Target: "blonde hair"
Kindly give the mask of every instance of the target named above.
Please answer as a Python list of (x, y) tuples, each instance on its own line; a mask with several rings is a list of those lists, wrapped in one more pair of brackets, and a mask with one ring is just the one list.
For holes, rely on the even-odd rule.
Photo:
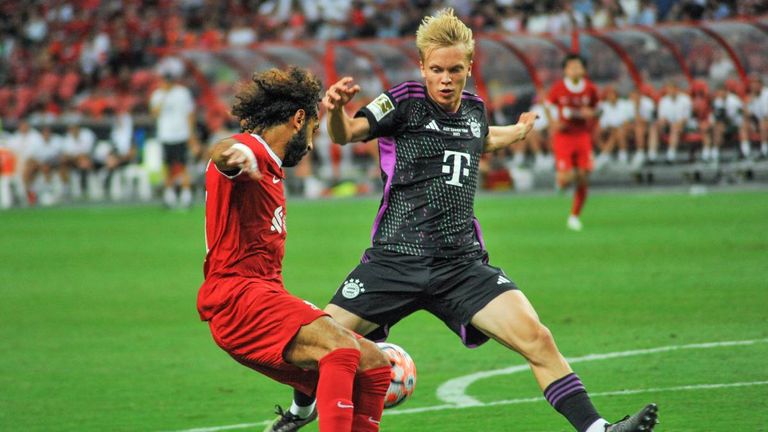
[(446, 8), (439, 11), (433, 16), (428, 16), (423, 19), (416, 33), (416, 43), (422, 62), (428, 53), (437, 48), (449, 47), (456, 45), (462, 45), (467, 50), (467, 61), (472, 59), (474, 52), (474, 42), (472, 30), (463, 23), (454, 13), (453, 8)]

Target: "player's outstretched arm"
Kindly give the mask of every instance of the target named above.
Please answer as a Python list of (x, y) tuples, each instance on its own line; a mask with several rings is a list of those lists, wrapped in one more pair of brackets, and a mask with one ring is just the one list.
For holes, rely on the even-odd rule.
[(370, 125), (366, 117), (354, 118), (349, 117), (343, 108), (360, 90), (359, 85), (352, 85), (353, 81), (352, 77), (345, 77), (334, 84), (327, 90), (322, 100), (322, 103), (328, 111), (328, 131), (332, 141), (342, 145), (347, 143), (360, 141), (367, 137), (370, 130)]
[(520, 117), (519, 122), (513, 125), (501, 126), (493, 126), (489, 127), (489, 132), (486, 138), (484, 149), (485, 152), (491, 152), (505, 147), (524, 139), (533, 127), (537, 114), (533, 112), (525, 112)]
[(236, 171), (242, 171), (248, 174), (248, 176), (255, 180), (259, 180), (263, 177), (259, 170), (253, 151), (243, 144), (231, 138), (227, 138), (217, 143), (213, 148), (211, 152), (211, 159), (218, 169), (220, 171), (224, 173)]

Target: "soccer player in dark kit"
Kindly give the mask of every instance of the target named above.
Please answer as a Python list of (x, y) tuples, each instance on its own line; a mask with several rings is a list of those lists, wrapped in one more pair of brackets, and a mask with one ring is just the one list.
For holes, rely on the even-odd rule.
[(238, 362), (275, 380), (317, 397), (320, 432), (378, 432), (386, 392), (390, 381), (390, 366), (387, 358), (373, 342), (358, 337), (311, 304), (289, 294), (282, 282), (282, 261), (286, 236), (286, 214), (282, 167), (295, 166), (312, 148), (312, 137), (318, 129), (318, 104), (321, 85), (308, 71), (297, 68), (275, 69), (254, 75), (252, 82), (237, 94), (232, 112), (239, 118), (243, 132), (214, 145), (206, 173), (206, 257), (204, 267), (205, 280), (198, 293), (198, 309), (201, 319), (208, 322), (214, 341)]
[[(372, 228), (372, 246), (366, 250), (359, 265), (345, 278), (325, 311), (346, 327), (373, 340), (385, 337), (390, 327), (417, 310), (427, 310), (440, 319), (471, 348), (491, 338), (525, 357), (548, 402), (580, 432), (651, 431), (657, 422), (657, 407), (651, 403), (634, 415), (612, 424), (598, 415), (581, 381), (560, 353), (550, 332), (541, 322), (527, 298), (501, 269), (489, 265), (482, 234), (473, 209), (478, 177), (478, 163), (482, 153), (502, 148), (526, 137), (537, 115), (525, 112), (517, 125), (489, 127), (482, 99), (463, 90), (471, 71), (474, 43), (471, 30), (448, 9), (424, 19), (416, 35), (424, 83), (405, 82), (385, 92), (351, 118), (342, 109), (360, 89), (347, 77), (328, 88), (323, 102), (328, 110), (328, 130), (334, 142), (345, 143), (378, 138), (384, 194)], [(294, 431), (311, 421), (311, 399), (296, 393), (292, 407), (265, 430), (280, 432)]]

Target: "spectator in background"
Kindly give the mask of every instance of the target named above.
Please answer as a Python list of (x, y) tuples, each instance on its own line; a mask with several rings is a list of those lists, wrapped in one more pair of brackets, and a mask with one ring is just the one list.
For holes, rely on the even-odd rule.
[(107, 168), (112, 171), (112, 185), (110, 192), (113, 199), (118, 200), (135, 197), (142, 201), (150, 201), (152, 194), (149, 173), (142, 165), (142, 156), (139, 141), (143, 144), (143, 129), (140, 137), (135, 135), (132, 108), (131, 104), (118, 105), (116, 114), (113, 118), (110, 140), (114, 149), (107, 160)]
[[(81, 198), (84, 192), (88, 190), (89, 177), (93, 170), (94, 166), (93, 158), (92, 154), (96, 143), (96, 135), (92, 130), (82, 127), (78, 120), (72, 120), (63, 143), (63, 153), (61, 169), (61, 173), (65, 194), (77, 199)], [(75, 177), (71, 176), (74, 171)]]
[(618, 159), (621, 164), (628, 164), (627, 138), (626, 135), (627, 130), (626, 125), (628, 121), (626, 102), (618, 97), (618, 94), (614, 87), (609, 85), (605, 87), (603, 93), (604, 97), (600, 102), (598, 106), (599, 116), (599, 139), (598, 143), (600, 152), (595, 162), (596, 169), (600, 169), (610, 162), (613, 151), (618, 147)]
[(727, 56), (723, 50), (714, 50), (714, 57), (709, 66), (709, 80), (718, 83), (723, 83), (731, 76), (735, 73), (735, 67), (731, 59)]
[(768, 87), (763, 85), (762, 79), (757, 74), (750, 77), (748, 96), (748, 107), (751, 121), (754, 122), (753, 126), (757, 129), (760, 141), (760, 151), (763, 157), (768, 157)]
[(8, 139), (8, 148), (13, 154), (15, 158), (15, 172), (13, 176), (18, 190), (22, 196), (26, 199), (25, 203), (34, 203), (35, 197), (27, 187), (27, 183), (25, 180), (25, 172), (28, 160), (31, 158), (35, 151), (43, 146), (43, 137), (37, 130), (31, 127), (28, 119), (21, 119), (17, 131)]
[(106, 65), (108, 58), (108, 54), (110, 47), (110, 39), (109, 35), (106, 31), (104, 24), (99, 23), (97, 29), (91, 31), (88, 41), (83, 46), (80, 56), (80, 61), (81, 69), (85, 75), (91, 76), (95, 74), (98, 70)]
[(643, 0), (641, 3), (641, 7), (637, 19), (636, 24), (640, 25), (649, 26), (653, 26), (657, 23), (658, 12), (655, 0)]
[[(178, 81), (183, 72), (183, 64), (177, 59), (166, 58), (158, 69), (161, 79), (159, 86), (152, 94), (150, 98), (150, 108), (152, 116), (156, 119), (156, 135), (163, 148), (166, 174), (163, 198), (166, 207), (173, 208), (180, 206), (187, 209), (192, 204), (191, 181), (186, 167), (189, 151), (194, 155), (199, 153), (199, 145), (196, 135), (196, 127), (195, 104), (191, 92)], [(177, 200), (175, 187), (177, 181), (181, 182), (181, 193)]]
[(712, 103), (714, 119), (713, 143), (715, 148), (720, 148), (727, 137), (736, 134), (740, 140), (742, 153), (744, 157), (748, 157), (750, 152), (750, 143), (749, 143), (745, 119), (745, 108), (744, 103), (741, 98), (731, 91), (724, 84), (718, 87)]
[[(666, 161), (672, 163), (676, 161), (678, 147), (685, 131), (685, 128), (692, 115), (692, 105), (691, 98), (681, 91), (679, 87), (675, 81), (669, 81), (665, 87), (665, 95), (659, 100), (657, 127), (661, 133), (667, 133), (667, 144)], [(651, 161), (655, 159), (655, 154), (651, 153), (650, 157)]]
[(546, 92), (539, 93), (530, 109), (531, 112), (535, 112), (537, 116), (532, 129), (528, 134), (526, 138), (518, 147), (516, 142), (513, 146), (515, 153), (514, 164), (519, 166), (523, 164), (525, 152), (528, 151), (534, 155), (534, 170), (540, 170), (551, 169), (554, 162), (545, 152), (551, 150), (549, 128), (552, 118), (557, 118), (557, 109), (553, 106), (549, 106), (544, 103), (546, 99)]
[(43, 16), (40, 15), (37, 7), (33, 7), (29, 9), (29, 17), (24, 28), (24, 37), (30, 42), (34, 44), (42, 43), (46, 37), (48, 32), (48, 26), (46, 21)]
[(618, 0), (618, 4), (619, 4), (622, 11), (626, 18), (626, 23), (634, 25), (638, 23), (640, 13), (641, 9), (641, 0)]
[(707, 86), (705, 82), (701, 81), (694, 81), (691, 88), (692, 116), (689, 125), (698, 132), (701, 138), (702, 148), (701, 158), (705, 163), (710, 161), (719, 162), (719, 147), (713, 147), (712, 135), (713, 125), (712, 107)]
[(138, 151), (133, 138), (134, 133), (133, 118), (128, 105), (118, 106), (116, 113), (112, 117), (112, 125), (107, 150), (102, 158), (100, 177), (109, 192), (110, 199), (117, 201), (133, 195), (134, 185), (138, 188), (138, 198), (144, 201), (149, 200), (151, 196), (151, 192), (148, 175), (142, 168), (137, 165), (138, 159)]
[(134, 124), (132, 115), (128, 109), (122, 108), (112, 117), (112, 125), (110, 133), (110, 139), (113, 149), (107, 161), (107, 168), (111, 171), (135, 161), (137, 154), (133, 141)]
[[(40, 196), (40, 202), (43, 204), (50, 204), (56, 201), (60, 198), (60, 191), (54, 187), (54, 174), (59, 170), (63, 149), (63, 140), (61, 136), (54, 134), (50, 126), (47, 125), (42, 128), (41, 139), (31, 151), (26, 163), (24, 170), (24, 183), (28, 191)], [(39, 194), (35, 192), (34, 184), (37, 177), (40, 173), (43, 177), (43, 184)]]
[(518, 33), (523, 31), (523, 15), (519, 11), (514, 8), (510, 7), (503, 8), (503, 14), (500, 20), (499, 25), (502, 30), (509, 33)]
[(248, 46), (256, 42), (257, 38), (256, 32), (252, 26), (248, 25), (248, 21), (247, 17), (240, 15), (235, 15), (234, 24), (227, 35), (227, 41), (230, 46), (238, 47), (241, 46)]
[(8, 147), (8, 135), (0, 128), (0, 209), (7, 209), (11, 207), (13, 203), (13, 192), (12, 188), (14, 181), (18, 186), (18, 180), (16, 176), (16, 156)]
[(317, 36), (319, 40), (333, 40), (344, 39), (347, 33), (346, 28), (348, 24), (347, 20), (350, 16), (351, 8), (351, 0), (317, 0), (321, 19), (321, 23), (318, 29)]
[(656, 116), (656, 105), (653, 99), (643, 94), (638, 89), (633, 89), (630, 93), (629, 102), (626, 107), (628, 111), (627, 116), (631, 128), (633, 132), (634, 142), (636, 151), (632, 161), (632, 166), (637, 168), (643, 165), (646, 160), (646, 149), (650, 149), (652, 161), (656, 159), (656, 155), (658, 143), (658, 129), (655, 124)]

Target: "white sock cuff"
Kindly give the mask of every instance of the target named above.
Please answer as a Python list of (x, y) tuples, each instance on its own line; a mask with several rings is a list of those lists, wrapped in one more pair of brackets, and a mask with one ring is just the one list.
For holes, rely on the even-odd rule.
[(295, 403), (295, 401), (292, 401), (291, 406), (289, 410), (292, 414), (296, 415), (303, 419), (310, 416), (314, 410), (316, 405), (316, 401), (313, 401), (309, 406), (305, 407), (300, 406)]
[(597, 420), (584, 432), (605, 432), (605, 426), (611, 423), (602, 418), (601, 418)]

